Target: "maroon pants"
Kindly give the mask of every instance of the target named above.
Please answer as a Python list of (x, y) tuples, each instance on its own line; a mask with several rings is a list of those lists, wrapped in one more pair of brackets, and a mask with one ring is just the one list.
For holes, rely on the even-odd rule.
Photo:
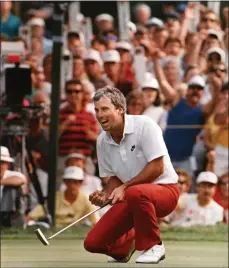
[(159, 228), (157, 218), (161, 218), (170, 214), (176, 207), (179, 196), (179, 191), (177, 188), (176, 184), (142, 184), (129, 187), (125, 192), (125, 202), (113, 205), (89, 232), (84, 242), (84, 246), (87, 251), (94, 253), (102, 253), (117, 259), (126, 257), (131, 249), (134, 240), (135, 238), (135, 249), (140, 251), (145, 250), (157, 244), (161, 241)]

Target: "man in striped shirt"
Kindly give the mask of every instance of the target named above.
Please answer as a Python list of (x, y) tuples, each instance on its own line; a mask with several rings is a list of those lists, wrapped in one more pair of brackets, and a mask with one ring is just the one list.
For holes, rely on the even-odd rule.
[(90, 156), (98, 136), (98, 127), (95, 119), (93, 115), (85, 110), (83, 103), (84, 97), (84, 93), (83, 86), (79, 80), (70, 80), (66, 82), (65, 90), (66, 96), (66, 104), (60, 111), (60, 116), (59, 151), (58, 178), (63, 174), (64, 164), (65, 157), (68, 155), (70, 150), (75, 149), (81, 150), (86, 156)]

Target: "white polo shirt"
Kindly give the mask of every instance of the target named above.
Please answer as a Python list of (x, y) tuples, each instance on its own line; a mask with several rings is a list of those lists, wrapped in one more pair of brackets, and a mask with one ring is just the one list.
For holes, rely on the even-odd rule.
[(152, 183), (159, 184), (177, 183), (178, 177), (171, 163), (165, 143), (163, 139), (162, 132), (160, 128), (152, 119), (147, 116), (141, 115), (125, 115), (125, 124), (123, 137), (120, 144), (116, 144), (108, 132), (102, 131), (97, 141), (97, 149), (99, 169), (100, 177), (105, 177), (116, 176), (124, 183), (130, 180), (139, 174), (150, 161), (163, 156), (164, 161), (164, 172)]

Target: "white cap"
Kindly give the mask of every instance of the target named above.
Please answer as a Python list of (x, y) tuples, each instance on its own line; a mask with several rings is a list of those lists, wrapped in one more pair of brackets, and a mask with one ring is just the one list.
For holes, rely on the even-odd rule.
[(154, 17), (150, 19), (149, 19), (146, 24), (148, 26), (155, 25), (159, 27), (163, 27), (164, 25), (163, 21), (155, 17)]
[(44, 27), (45, 25), (45, 21), (43, 19), (39, 18), (33, 18), (31, 19), (26, 23), (30, 26), (37, 26)]
[(102, 54), (102, 58), (104, 62), (105, 63), (110, 62), (114, 62), (119, 63), (121, 61), (120, 56), (118, 52), (119, 51), (113, 50), (107, 50), (109, 51), (104, 51)]
[(196, 181), (196, 185), (197, 184), (204, 182), (208, 182), (213, 184), (217, 184), (218, 180), (217, 176), (213, 173), (209, 171), (204, 171), (206, 172), (201, 172), (198, 176)]
[(91, 49), (89, 49), (84, 53), (83, 58), (85, 60), (93, 60), (97, 62), (102, 66), (103, 66), (103, 64), (102, 60), (100, 56), (100, 54), (97, 50)]
[(65, 168), (63, 176), (63, 179), (67, 179), (80, 180), (84, 180), (84, 174), (83, 169), (82, 169), (79, 167), (74, 166), (70, 166), (70, 167)]
[(222, 41), (222, 34), (220, 32), (213, 29), (209, 29), (207, 33), (209, 34), (207, 35), (212, 35), (216, 36), (219, 41)]
[(214, 47), (216, 48), (210, 48), (207, 52), (207, 58), (208, 58), (210, 54), (215, 53), (219, 54), (221, 58), (221, 61), (224, 62), (226, 61), (226, 55), (224, 50), (218, 47)]
[(66, 161), (71, 158), (75, 158), (82, 159), (83, 160), (87, 158), (82, 154), (80, 153), (72, 153), (68, 155), (67, 155), (65, 159), (65, 161)]
[(159, 90), (159, 84), (157, 80), (157, 79), (154, 78), (151, 73), (148, 72), (144, 74), (144, 78), (143, 82), (141, 86), (142, 90), (144, 88), (150, 88)]
[(204, 88), (205, 87), (205, 83), (204, 79), (200, 76), (198, 75), (196, 75), (192, 77), (191, 78), (188, 82), (188, 86), (197, 85), (195, 86), (200, 86)]
[(96, 15), (95, 21), (98, 22), (104, 20), (105, 21), (109, 21), (113, 22), (114, 20), (114, 18), (109, 14), (104, 13), (102, 14), (101, 14), (97, 16)]
[(129, 51), (133, 50), (132, 49), (132, 45), (129, 43), (125, 41), (119, 41), (121, 42), (117, 42), (116, 45), (116, 49), (123, 49)]
[(1, 150), (0, 161), (10, 162), (14, 162), (14, 159), (10, 157), (10, 155), (9, 151), (7, 147), (1, 146)]
[(133, 22), (129, 21), (128, 20), (127, 25), (130, 31), (133, 31), (131, 32), (136, 33), (137, 29), (136, 25), (133, 23)]

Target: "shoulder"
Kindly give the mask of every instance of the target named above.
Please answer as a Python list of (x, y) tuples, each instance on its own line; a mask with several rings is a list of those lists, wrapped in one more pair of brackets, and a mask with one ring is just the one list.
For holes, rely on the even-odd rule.
[(156, 122), (150, 117), (146, 115), (139, 115), (137, 116), (133, 116), (134, 120), (134, 122), (135, 128), (139, 128), (140, 126), (143, 130), (143, 128), (148, 128), (146, 129), (150, 128), (152, 130), (160, 130), (160, 128)]
[(213, 199), (211, 203), (212, 208), (214, 208), (214, 210), (221, 212), (225, 209), (215, 201)]

